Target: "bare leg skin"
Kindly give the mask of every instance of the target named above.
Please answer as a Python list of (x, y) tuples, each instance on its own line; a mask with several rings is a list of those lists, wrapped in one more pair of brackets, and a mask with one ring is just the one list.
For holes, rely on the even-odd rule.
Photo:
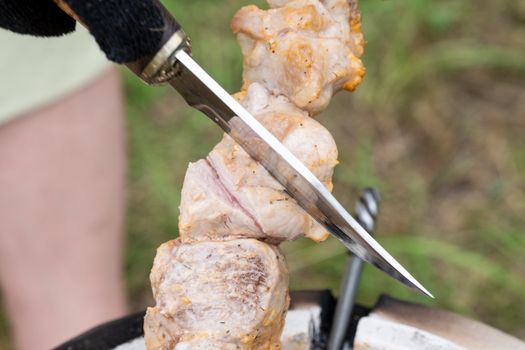
[(49, 349), (95, 325), (126, 313), (122, 279), (123, 217), (124, 209), (125, 155), (122, 98), (118, 73), (111, 71), (82, 89), (51, 105), (0, 127), (0, 282), (18, 350)]

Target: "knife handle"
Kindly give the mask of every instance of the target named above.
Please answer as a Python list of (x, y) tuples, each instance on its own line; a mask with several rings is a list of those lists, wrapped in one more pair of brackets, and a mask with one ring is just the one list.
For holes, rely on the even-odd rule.
[(165, 7), (157, 0), (53, 0), (61, 9), (89, 30), (108, 59), (119, 64), (124, 64), (140, 77), (148, 83), (162, 82), (169, 79), (168, 65), (173, 68), (174, 62), (166, 63), (175, 51), (182, 47), (189, 51), (189, 42), (181, 27)]

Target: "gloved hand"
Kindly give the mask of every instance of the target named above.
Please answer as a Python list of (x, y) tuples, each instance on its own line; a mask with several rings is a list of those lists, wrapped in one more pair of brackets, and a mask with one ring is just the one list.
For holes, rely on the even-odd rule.
[(51, 0), (0, 0), (0, 26), (18, 33), (40, 36), (56, 36), (68, 33), (74, 30), (75, 26), (75, 21), (66, 14)]
[[(156, 53), (170, 34), (180, 28), (157, 0), (63, 0), (87, 27), (109, 60), (119, 63), (126, 63), (133, 62)], [(40, 36), (58, 36), (74, 31), (76, 22), (57, 6), (53, 0), (0, 0), (0, 26), (18, 33)]]

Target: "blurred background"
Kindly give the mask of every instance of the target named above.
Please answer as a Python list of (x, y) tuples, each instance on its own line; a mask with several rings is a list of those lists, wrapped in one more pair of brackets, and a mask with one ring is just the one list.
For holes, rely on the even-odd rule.
[[(453, 0), (360, 0), (364, 31), (368, 43), (364, 58), (367, 74), (363, 84), (353, 93), (339, 93), (318, 120), (331, 131), (338, 145), (341, 164), (336, 168), (334, 192), (347, 208), (352, 208), (361, 188), (375, 186), (383, 197), (376, 238), (436, 296), (435, 301), (420, 297), (369, 266), (365, 268), (357, 301), (370, 307), (381, 293), (445, 308), (482, 321), (525, 340), (525, 0)], [(178, 208), (183, 177), (188, 163), (205, 156), (221, 136), (219, 130), (203, 116), (187, 107), (172, 89), (149, 88), (123, 70), (126, 91), (129, 140), (129, 176), (126, 261), (125, 265), (131, 310), (139, 310), (152, 303), (148, 277), (157, 245), (177, 236)], [(237, 44), (229, 29), (229, 22), (234, 13), (249, 2), (237, 0), (165, 0), (165, 4), (173, 11), (193, 40), (194, 56), (229, 92), (236, 92), (241, 82), (242, 58)], [(320, 245), (301, 239), (284, 245), (291, 273), (291, 289), (330, 289), (337, 295), (344, 270), (345, 249), (333, 239)], [(10, 349), (8, 321), (0, 308), (0, 349)]]

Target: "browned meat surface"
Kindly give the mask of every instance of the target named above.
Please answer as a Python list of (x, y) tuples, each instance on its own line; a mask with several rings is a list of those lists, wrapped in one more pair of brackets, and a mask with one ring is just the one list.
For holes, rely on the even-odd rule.
[[(206, 159), (190, 164), (184, 182), (180, 209), (179, 230), (182, 241), (207, 240), (212, 239), (219, 240), (237, 238), (255, 238), (275, 243), (285, 240), (292, 240), (305, 235), (317, 241), (325, 240), (328, 233), (318, 224), (284, 192), (283, 188), (260, 164), (256, 162), (226, 134), (223, 139), (212, 151)], [(271, 96), (260, 84), (253, 84), (244, 97), (243, 104), (254, 115), (275, 135), (331, 190), (332, 186), (331, 179), (334, 167), (337, 163), (337, 149), (334, 141), (329, 132), (320, 124), (282, 97)]]
[(165, 243), (158, 250), (150, 277), (154, 296), (158, 304), (154, 307), (148, 308), (145, 320), (145, 330), (146, 342), (149, 349), (263, 349), (278, 348), (280, 335), (288, 303), (288, 274), (283, 255), (278, 248), (253, 239), (243, 239), (226, 242), (214, 242), (208, 241), (191, 244), (182, 243), (178, 240)]
[(253, 5), (242, 8), (234, 17), (231, 27), (238, 36), (244, 56), (244, 89), (254, 82), (259, 82), (276, 95), (285, 95), (300, 108), (316, 114), (326, 107), (334, 93), (340, 89), (354, 90), (363, 78), (365, 70), (360, 58), (363, 52), (364, 42), (360, 24), (360, 15), (357, 9), (356, 1), (340, 0), (310, 0), (278, 1), (269, 1), (272, 8), (268, 10), (262, 10)]

